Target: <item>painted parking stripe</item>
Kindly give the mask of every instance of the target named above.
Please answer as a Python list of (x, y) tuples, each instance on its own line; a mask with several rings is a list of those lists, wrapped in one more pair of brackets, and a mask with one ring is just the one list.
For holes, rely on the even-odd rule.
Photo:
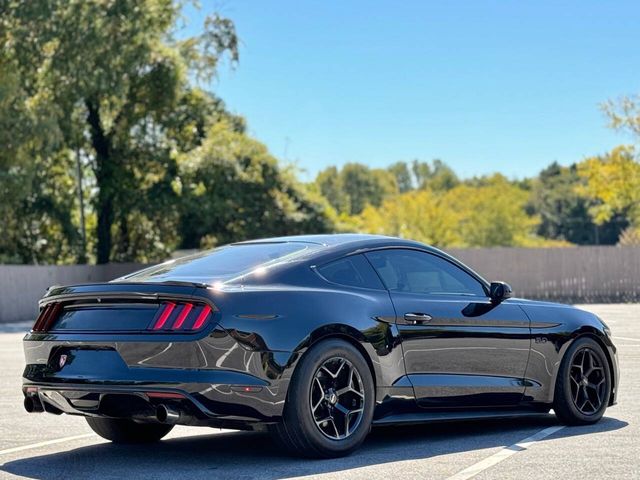
[(623, 337), (617, 336), (613, 336), (614, 339), (619, 340), (623, 340), (640, 342), (640, 339), (638, 338)]
[(69, 442), (73, 441), (92, 437), (96, 437), (95, 433), (88, 433), (90, 434), (85, 434), (54, 439), (46, 441), (11, 448), (3, 450), (0, 450), (0, 455), (10, 454), (27, 450), (34, 449), (56, 444)]
[(514, 444), (504, 448), (492, 455), (451, 476), (446, 480), (465, 480), (473, 477), (499, 463), (513, 455), (530, 447), (532, 444), (553, 434), (565, 427), (561, 425), (546, 428)]
[[(0, 450), (0, 456), (48, 446), (57, 444), (70, 442), (93, 437), (100, 442), (109, 442), (92, 433), (84, 434), (60, 438), (50, 440), (16, 447), (9, 448), (4, 450)], [(167, 440), (185, 437), (192, 437), (205, 432), (195, 432), (189, 429), (180, 430), (172, 432), (170, 436), (166, 437)], [(214, 431), (206, 431), (206, 436), (207, 435), (236, 432), (235, 430), (223, 429), (219, 429)]]

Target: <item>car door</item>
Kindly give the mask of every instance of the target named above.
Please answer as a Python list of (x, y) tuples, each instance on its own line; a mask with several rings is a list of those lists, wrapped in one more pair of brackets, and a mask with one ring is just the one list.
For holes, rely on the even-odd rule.
[(471, 273), (443, 257), (427, 251), (398, 248), (372, 251), (366, 255), (388, 289), (396, 311), (396, 321), (401, 337), (407, 376), (413, 386), (418, 404), (423, 407), (477, 407), (511, 405), (521, 400), (525, 387), (524, 377), (529, 355), (531, 338), (529, 321), (522, 309), (514, 301), (506, 300), (498, 304), (492, 303), (482, 282)]

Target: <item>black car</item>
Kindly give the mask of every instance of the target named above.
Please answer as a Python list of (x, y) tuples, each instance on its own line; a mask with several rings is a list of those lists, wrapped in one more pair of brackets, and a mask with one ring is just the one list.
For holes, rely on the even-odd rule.
[(618, 364), (609, 329), (597, 316), (570, 306), (512, 298), (508, 284), (488, 281), (442, 251), (416, 242), (388, 237), (350, 234), (288, 237), (242, 242), (155, 266), (107, 283), (50, 288), (40, 303), (40, 315), (25, 338), (24, 405), (29, 412), (82, 415), (97, 434), (115, 442), (159, 441), (175, 424), (271, 431), (287, 448), (304, 455), (326, 457), (344, 455), (360, 446), (373, 425), (536, 415), (553, 409), (560, 420), (570, 425), (598, 422), (607, 407), (616, 403)]

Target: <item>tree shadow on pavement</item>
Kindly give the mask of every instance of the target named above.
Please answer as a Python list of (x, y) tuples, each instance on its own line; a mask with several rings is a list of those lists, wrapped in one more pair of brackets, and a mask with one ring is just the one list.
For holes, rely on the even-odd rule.
[[(245, 432), (233, 432), (168, 439), (153, 445), (119, 445), (104, 443), (72, 449), (62, 452), (36, 456), (10, 461), (0, 467), (0, 471), (36, 479), (85, 478), (190, 478), (251, 478), (274, 479), (334, 472), (341, 472), (356, 468), (397, 462), (428, 459), (439, 456), (511, 445), (544, 428), (558, 424), (553, 415), (543, 415), (534, 418), (500, 421), (485, 421), (376, 428), (357, 452), (346, 458), (325, 460), (312, 460), (296, 458), (287, 455), (265, 434)], [(624, 428), (628, 423), (605, 416), (599, 423), (589, 426), (564, 428), (546, 439), (592, 434)]]

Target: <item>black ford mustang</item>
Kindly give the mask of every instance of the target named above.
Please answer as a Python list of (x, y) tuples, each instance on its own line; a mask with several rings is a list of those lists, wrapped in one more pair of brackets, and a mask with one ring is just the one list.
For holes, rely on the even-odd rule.
[(373, 425), (479, 418), (525, 416), (553, 410), (561, 421), (571, 425), (598, 422), (608, 405), (615, 404), (618, 379), (616, 352), (606, 325), (595, 315), (569, 306), (511, 298), (509, 285), (499, 282), (490, 283), (445, 253), (419, 243), (388, 237), (361, 235), (328, 235), (277, 238), (239, 243), (155, 266), (108, 283), (50, 288), (40, 303), (40, 314), (24, 341), (26, 360), (23, 389), (27, 411), (83, 415), (96, 433), (114, 442), (143, 442), (160, 440), (176, 424), (271, 431), (286, 447), (309, 456), (339, 456), (357, 449)]

